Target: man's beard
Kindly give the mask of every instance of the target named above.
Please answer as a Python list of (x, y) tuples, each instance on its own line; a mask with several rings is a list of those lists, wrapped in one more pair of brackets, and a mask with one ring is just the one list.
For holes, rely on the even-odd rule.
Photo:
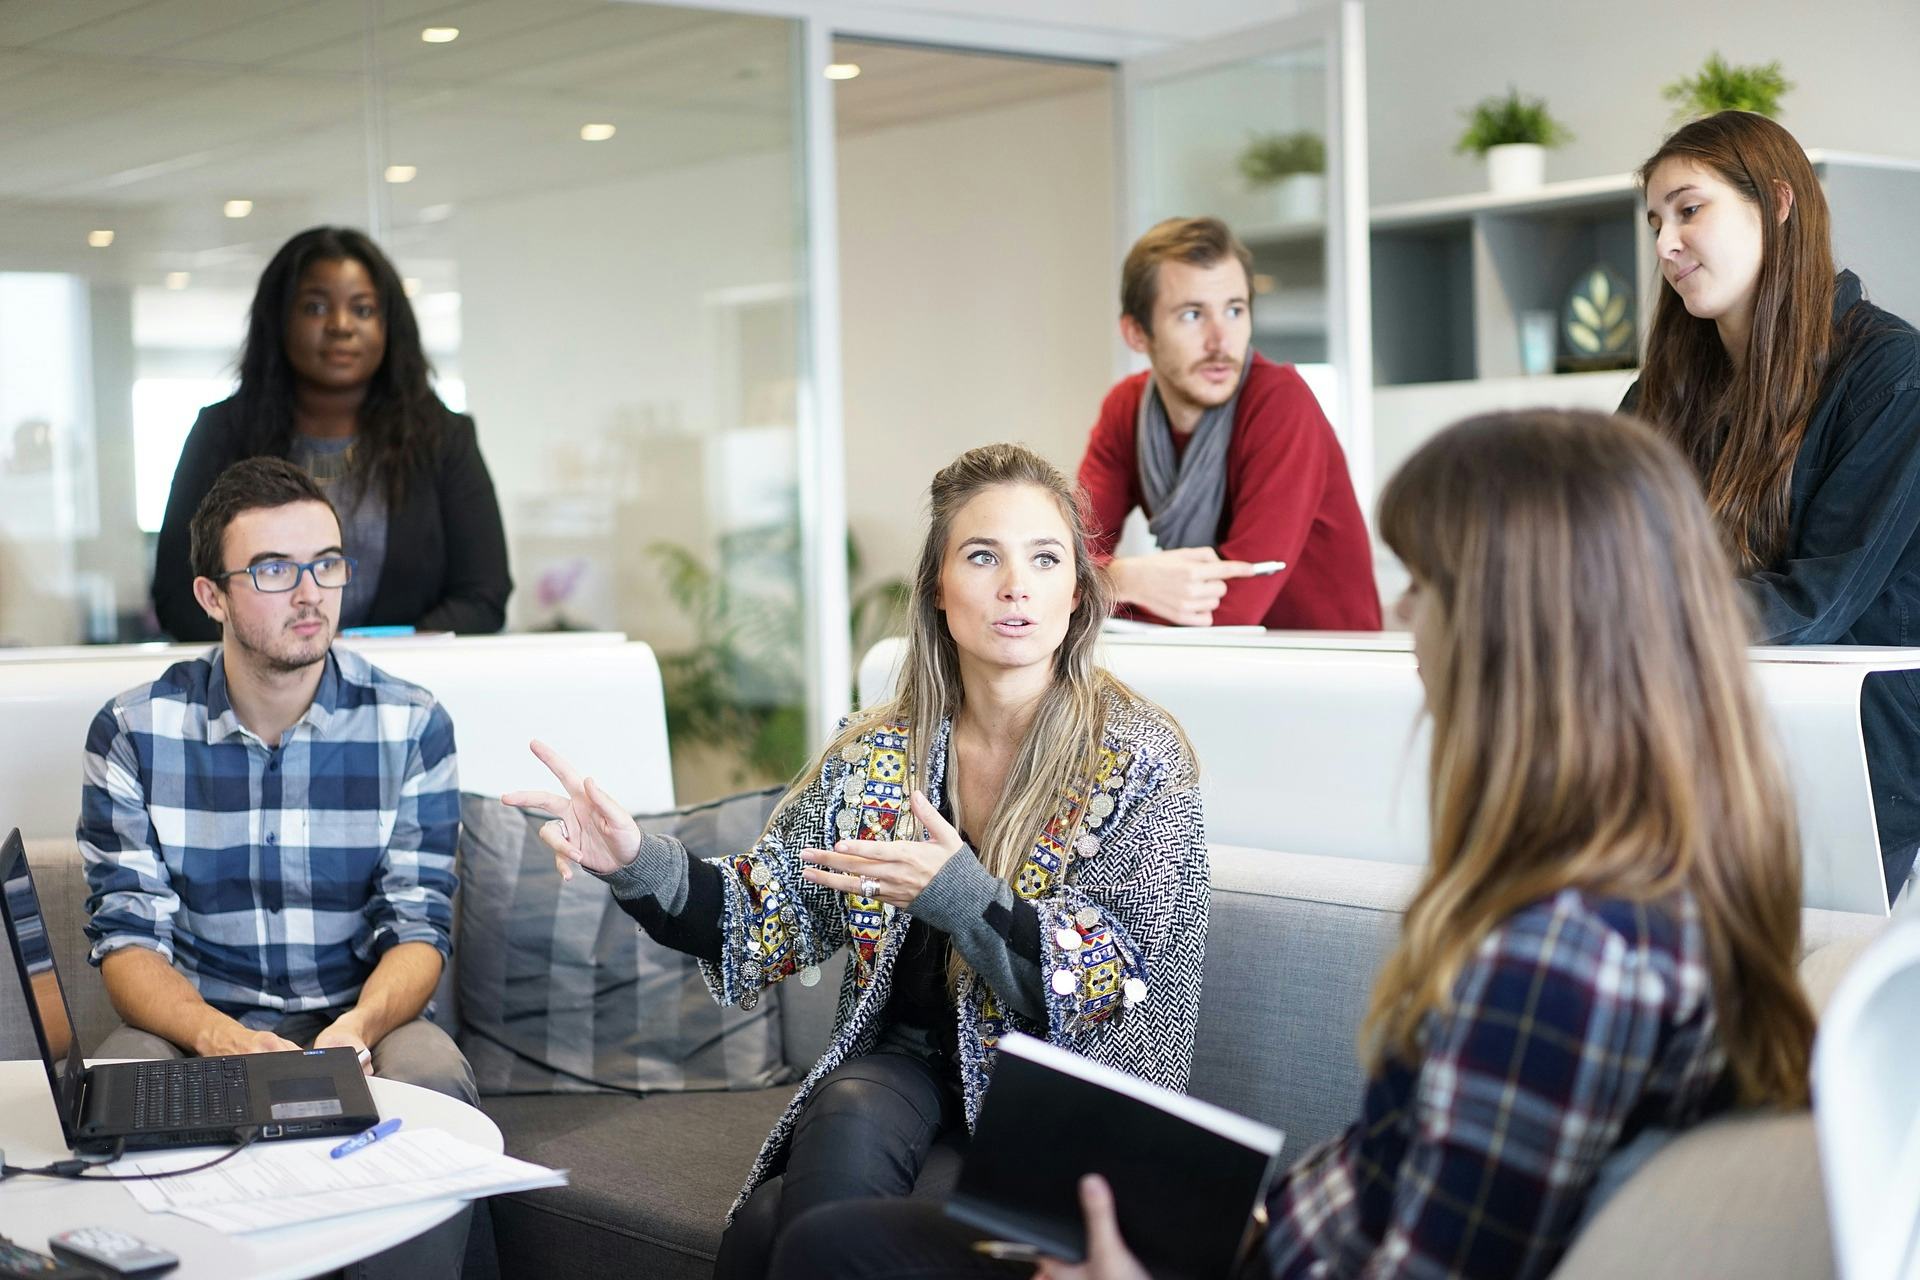
[[(1189, 404), (1201, 410), (1211, 409), (1227, 403), (1238, 390), (1246, 361), (1252, 357), (1251, 350), (1237, 361), (1228, 356), (1207, 359), (1187, 365), (1173, 385), (1174, 391)], [(1211, 363), (1231, 363), (1233, 371), (1228, 380), (1216, 386), (1205, 381), (1200, 368)], [(1162, 397), (1166, 394), (1165, 380), (1162, 381)]]
[[(263, 670), (278, 674), (286, 674), (301, 671), (325, 659), (333, 638), (334, 628), (322, 612), (317, 610), (296, 615), (277, 627), (255, 629), (236, 626), (228, 640), (254, 656)], [(310, 639), (304, 641), (292, 634), (292, 626), (309, 621), (320, 621), (324, 627)]]

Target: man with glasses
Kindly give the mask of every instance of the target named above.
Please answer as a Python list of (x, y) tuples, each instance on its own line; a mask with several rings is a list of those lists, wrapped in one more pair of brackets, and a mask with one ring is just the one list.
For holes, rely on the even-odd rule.
[(222, 644), (111, 701), (94, 719), (86, 744), (79, 844), (88, 868), (91, 954), (123, 1023), (94, 1055), (154, 1059), (348, 1045), (370, 1073), (475, 1101), (472, 1072), (450, 1037), (423, 1016), (448, 956), (459, 814), (452, 722), (427, 691), (381, 672), (351, 650), (334, 648), (342, 590), (354, 573), (334, 510), (308, 474), (282, 459), (256, 458), (234, 464), (216, 480), (190, 524), (195, 599), (222, 628)]

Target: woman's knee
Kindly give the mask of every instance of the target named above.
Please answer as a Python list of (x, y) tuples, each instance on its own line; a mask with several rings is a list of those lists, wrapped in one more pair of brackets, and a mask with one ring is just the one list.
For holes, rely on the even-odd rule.
[(766, 1274), (778, 1226), (783, 1181), (777, 1175), (758, 1186), (736, 1213), (723, 1234), (715, 1265), (715, 1280), (761, 1280)]
[(781, 1232), (767, 1271), (768, 1280), (814, 1280), (822, 1276), (850, 1276), (849, 1267), (855, 1265), (860, 1251), (849, 1248), (849, 1242), (863, 1239), (870, 1224), (871, 1200), (848, 1200), (818, 1206), (807, 1210)]
[(891, 1061), (895, 1055), (868, 1055), (849, 1060), (827, 1076), (814, 1090), (800, 1118), (799, 1124), (846, 1116), (874, 1118), (906, 1108), (923, 1123), (938, 1126), (942, 1120), (939, 1088), (916, 1063)]

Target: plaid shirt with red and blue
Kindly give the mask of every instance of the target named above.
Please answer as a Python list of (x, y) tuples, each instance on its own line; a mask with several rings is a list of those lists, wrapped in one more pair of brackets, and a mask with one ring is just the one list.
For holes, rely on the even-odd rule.
[(1571, 889), (1519, 911), (1487, 936), (1455, 983), (1451, 1006), (1425, 1023), (1419, 1062), (1391, 1061), (1368, 1081), (1361, 1120), (1296, 1163), (1269, 1196), (1267, 1231), (1252, 1272), (1273, 1277), (1540, 1277), (1549, 1274), (1570, 1243), (1602, 1163), (1646, 1127), (1683, 1128), (1731, 1104), (1726, 1058), (1718, 1032), (1704, 933), (1690, 897), (1651, 903), (1599, 897)]

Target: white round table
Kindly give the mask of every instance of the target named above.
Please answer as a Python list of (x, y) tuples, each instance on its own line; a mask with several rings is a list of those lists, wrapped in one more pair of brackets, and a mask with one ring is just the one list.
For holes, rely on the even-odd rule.
[[(180, 1265), (167, 1279), (204, 1280), (294, 1280), (336, 1270), (417, 1236), (447, 1220), (464, 1206), (464, 1200), (438, 1200), (361, 1213), (311, 1224), (240, 1235), (226, 1235), (184, 1218), (141, 1209), (123, 1183), (18, 1177), (0, 1183), (0, 1233), (26, 1247), (47, 1252), (49, 1236), (75, 1227), (104, 1226), (119, 1229), (179, 1255)], [(38, 1166), (68, 1157), (43, 1066), (38, 1060), (0, 1062), (0, 1146), (9, 1165)], [(382, 1118), (401, 1116), (408, 1128), (437, 1128), (496, 1153), (504, 1150), (501, 1132), (484, 1113), (459, 1101), (425, 1089), (375, 1077), (368, 1082)], [(332, 1145), (339, 1138), (301, 1140)], [(222, 1148), (203, 1148), (210, 1159)]]

